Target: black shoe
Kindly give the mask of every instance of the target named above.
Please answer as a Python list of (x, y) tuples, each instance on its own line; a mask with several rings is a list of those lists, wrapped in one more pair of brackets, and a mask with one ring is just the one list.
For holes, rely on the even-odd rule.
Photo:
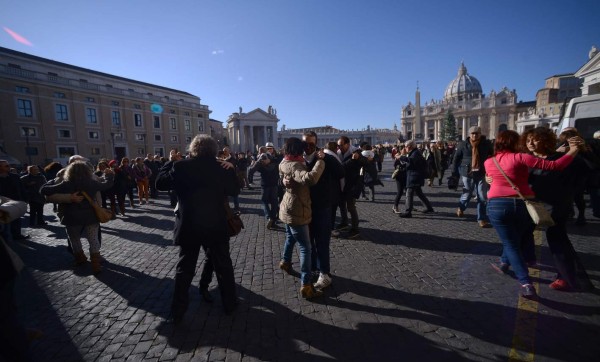
[(536, 299), (537, 297), (537, 293), (533, 285), (529, 284), (528, 284), (521, 286), (521, 296), (522, 296), (527, 299)]
[(24, 235), (20, 234), (22, 235), (13, 236), (13, 240), (25, 240), (29, 238), (31, 236), (27, 235)]
[(345, 236), (346, 238), (351, 239), (356, 238), (360, 236), (360, 233), (358, 229), (350, 229), (348, 233)]
[(434, 209), (432, 208), (428, 208), (430, 209), (427, 209), (421, 212), (424, 214), (433, 213), (434, 213)]
[(412, 213), (410, 212), (405, 212), (398, 215), (400, 216), (398, 217), (403, 218), (412, 218)]
[(214, 301), (212, 296), (208, 290), (207, 288), (199, 288), (199, 291), (200, 295), (205, 302), (209, 303), (213, 303), (213, 301)]
[(336, 230), (340, 231), (345, 230), (349, 228), (349, 225), (346, 223), (341, 223), (337, 225), (335, 229)]
[(587, 224), (587, 222), (585, 218), (586, 217), (578, 217), (575, 223), (575, 225), (579, 226), (583, 226)]

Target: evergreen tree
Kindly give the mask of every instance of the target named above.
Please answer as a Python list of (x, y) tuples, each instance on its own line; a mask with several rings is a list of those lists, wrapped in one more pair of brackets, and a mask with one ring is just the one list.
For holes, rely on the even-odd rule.
[(443, 126), (439, 133), (439, 139), (443, 141), (452, 141), (456, 140), (457, 134), (456, 121), (454, 116), (451, 110), (448, 110), (446, 114)]

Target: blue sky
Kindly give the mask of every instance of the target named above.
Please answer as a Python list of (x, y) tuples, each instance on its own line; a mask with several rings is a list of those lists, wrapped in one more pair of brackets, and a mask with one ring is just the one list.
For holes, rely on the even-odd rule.
[(448, 83), (455, 77), (462, 60), (470, 73), (479, 80), (485, 94), (505, 86), (516, 90), (520, 101), (534, 100), (536, 91), (543, 87), (545, 78), (556, 74), (573, 73), (587, 61), (587, 55), (592, 45), (600, 46), (600, 1), (510, 0), (498, 1), (302, 0), (78, 0), (1, 0), (0, 25), (26, 38), (32, 45), (19, 43), (5, 31), (0, 31), (0, 46), (103, 72), (185, 91), (198, 96), (212, 111), (211, 118), (224, 121), (241, 106), (246, 111), (271, 105), (278, 110), (279, 127), (297, 128), (328, 124), (341, 129), (390, 128), (400, 124), (401, 107), (413, 100), (418, 80), (422, 100), (441, 99)]

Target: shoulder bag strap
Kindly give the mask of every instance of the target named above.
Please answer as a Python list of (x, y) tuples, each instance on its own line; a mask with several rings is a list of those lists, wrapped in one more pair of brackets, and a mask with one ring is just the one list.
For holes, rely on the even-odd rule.
[(95, 203), (87, 193), (88, 192), (82, 191), (81, 192), (81, 193), (92, 206), (96, 205), (95, 204)]
[(496, 158), (497, 157), (493, 157), (493, 160), (496, 166), (508, 182), (511, 186), (518, 194), (521, 199), (525, 200), (525, 197), (521, 194), (519, 189), (518, 188), (507, 175), (501, 167), (498, 162)]

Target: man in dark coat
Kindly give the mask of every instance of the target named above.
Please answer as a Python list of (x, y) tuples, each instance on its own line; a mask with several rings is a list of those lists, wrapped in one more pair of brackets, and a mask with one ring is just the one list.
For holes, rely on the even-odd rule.
[(268, 152), (259, 154), (258, 159), (248, 170), (249, 183), (253, 183), (253, 177), (255, 172), (259, 172), (261, 176), (261, 200), (263, 207), (264, 215), (267, 221), (266, 227), (269, 229), (275, 229), (278, 215), (279, 205), (277, 193), (278, 189), (279, 175), (278, 167), (279, 163), (277, 159)]
[[(340, 179), (344, 177), (344, 169), (339, 161), (332, 155), (326, 154), (323, 160), (325, 161), (325, 168), (321, 176), (316, 184), (310, 187), (312, 220), (309, 225), (312, 255), (312, 271), (319, 270), (319, 277), (315, 285), (316, 288), (322, 289), (328, 287), (332, 281), (330, 271), (330, 243), (332, 227), (332, 205), (339, 203), (340, 194), (335, 194), (335, 190), (339, 190)], [(306, 146), (304, 159), (305, 158), (309, 172), (313, 169), (318, 159), (317, 155), (317, 135), (314, 131), (309, 131), (302, 136)]]
[(356, 206), (356, 202), (363, 188), (363, 179), (360, 173), (361, 167), (365, 166), (367, 162), (367, 158), (363, 157), (360, 152), (362, 150), (351, 145), (349, 137), (341, 136), (338, 140), (338, 156), (343, 166), (345, 174), (344, 182), (344, 187), (340, 203), (341, 222), (336, 229), (343, 230), (348, 227), (348, 212), (350, 213), (351, 219), (351, 228), (345, 236), (347, 238), (357, 238), (360, 236), (359, 225), (359, 219)]
[(169, 161), (161, 169), (157, 177), (157, 188), (161, 190), (173, 189), (177, 195), (179, 203), (175, 213), (174, 242), (181, 247), (176, 272), (174, 294), (171, 310), (173, 322), (177, 323), (181, 321), (189, 303), (188, 290), (194, 276), (200, 248), (203, 247), (207, 255), (207, 262), (211, 262), (216, 274), (225, 313), (230, 314), (237, 307), (237, 301), (232, 263), (229, 252), (229, 240), (225, 207), (228, 196), (233, 196), (238, 190), (233, 166), (225, 169), (222, 163), (216, 160), (217, 144), (213, 138), (205, 135), (197, 135), (190, 144), (190, 158), (181, 160), (177, 153), (172, 150)]
[(428, 175), (428, 169), (427, 162), (423, 157), (421, 153), (417, 148), (415, 140), (410, 140), (405, 143), (405, 149), (406, 155), (401, 156), (400, 160), (406, 164), (406, 173), (407, 177), (406, 188), (406, 208), (404, 213), (399, 214), (400, 217), (405, 218), (412, 218), (413, 203), (414, 195), (416, 195), (422, 201), (426, 208), (422, 213), (430, 213), (434, 211), (429, 201), (422, 191), (425, 179)]
[(473, 196), (473, 192), (476, 192), (477, 198), (477, 220), (480, 227), (485, 228), (491, 228), (486, 211), (488, 185), (485, 181), (485, 174), (484, 161), (493, 154), (492, 144), (481, 134), (481, 127), (474, 126), (469, 129), (470, 137), (465, 141), (459, 144), (454, 155), (452, 167), (453, 177), (462, 177), (463, 189), (459, 202), (459, 206), (456, 213), (458, 217), (463, 217), (469, 202)]

